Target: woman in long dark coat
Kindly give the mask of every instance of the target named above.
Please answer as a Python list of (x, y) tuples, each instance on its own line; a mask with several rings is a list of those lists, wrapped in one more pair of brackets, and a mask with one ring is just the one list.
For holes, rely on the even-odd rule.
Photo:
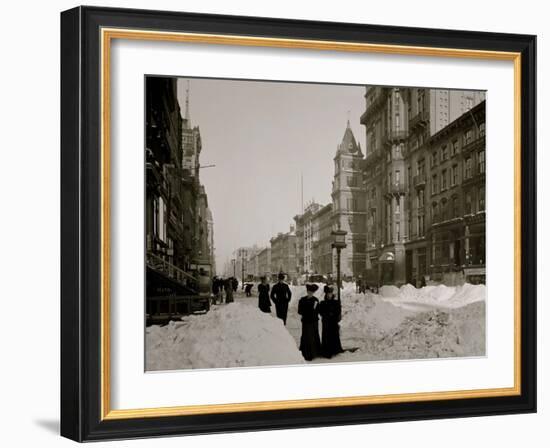
[(269, 295), (270, 286), (267, 282), (267, 278), (262, 276), (261, 282), (258, 286), (258, 294), (259, 292), (258, 301), (258, 305), (261, 311), (265, 313), (271, 313), (271, 303)]
[(298, 306), (298, 312), (302, 317), (302, 333), (299, 348), (305, 360), (311, 361), (311, 360), (320, 355), (321, 347), (318, 326), (318, 309), (319, 301), (313, 294), (318, 288), (318, 286), (314, 284), (307, 284), (306, 286), (307, 296), (302, 297), (299, 301)]
[(323, 356), (330, 358), (344, 351), (341, 344), (339, 330), (339, 323), (341, 319), (341, 304), (339, 300), (335, 299), (334, 294), (333, 287), (326, 285), (324, 289), (325, 296), (319, 305), (319, 314), (322, 319), (322, 350)]

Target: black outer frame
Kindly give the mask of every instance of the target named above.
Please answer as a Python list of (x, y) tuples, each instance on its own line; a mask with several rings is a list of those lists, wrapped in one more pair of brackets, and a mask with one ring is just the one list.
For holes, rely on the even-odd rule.
[[(172, 12), (90, 7), (78, 7), (61, 13), (61, 435), (79, 441), (306, 427), (536, 412), (536, 74), (536, 36), (524, 35), (400, 27)], [(521, 224), (521, 395), (517, 396), (318, 408), (117, 420), (100, 420), (101, 381), (100, 318), (101, 301), (100, 248), (101, 213), (100, 200), (100, 99), (100, 27), (116, 27), (137, 29), (338, 41), (518, 52), (522, 54), (521, 75), (521, 192), (522, 209)]]

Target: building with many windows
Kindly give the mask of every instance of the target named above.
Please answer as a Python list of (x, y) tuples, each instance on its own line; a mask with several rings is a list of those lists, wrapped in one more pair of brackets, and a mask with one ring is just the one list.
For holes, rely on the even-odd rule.
[(455, 284), (485, 280), (485, 92), (458, 91), (442, 89), (398, 88), (367, 86), (365, 94), (366, 108), (360, 119), (366, 131), (366, 152), (364, 156), (348, 122), (334, 159), (334, 176), (332, 184), (331, 203), (324, 206), (313, 202), (300, 214), (294, 217), (296, 228), (271, 238), (270, 248), (257, 252), (253, 275), (267, 273), (275, 277), (278, 272), (287, 273), (289, 281), (314, 274), (335, 278), (336, 263), (332, 232), (338, 228), (346, 232), (346, 247), (341, 254), (341, 272), (344, 278), (363, 279), (371, 285), (410, 283), (419, 286), (430, 281)]
[(258, 271), (258, 276), (260, 277), (265, 276), (271, 278), (272, 274), (271, 267), (272, 269), (271, 262), (271, 247), (266, 247), (261, 250), (257, 255)]
[(334, 228), (333, 211), (333, 204), (329, 203), (317, 211), (314, 216), (312, 222), (312, 267), (313, 273), (332, 277), (335, 273), (336, 264), (334, 258), (332, 244), (333, 241), (331, 233)]
[(365, 265), (367, 281), (374, 283), (405, 283), (405, 247), (406, 233), (405, 219), (407, 211), (405, 205), (406, 186), (405, 181), (406, 170), (405, 151), (409, 135), (408, 109), (407, 96), (403, 88), (367, 87), (365, 96), (367, 107), (360, 121), (366, 127), (367, 145), (366, 159), (363, 167), (365, 183), (367, 216), (367, 254)]
[(198, 274), (201, 269), (212, 274), (213, 252), (213, 223), (206, 192), (199, 179), (200, 131), (190, 125), (188, 98), (185, 115), (182, 119), (177, 93), (178, 87), (176, 78), (146, 77), (146, 146), (145, 151), (146, 173), (146, 198), (145, 211), (146, 233), (146, 282), (148, 299), (161, 296), (194, 294), (198, 292)]
[(317, 211), (321, 209), (321, 205), (315, 202), (311, 202), (306, 207), (303, 213), (294, 217), (296, 228), (297, 265), (299, 274), (307, 276), (313, 272), (313, 260), (312, 256), (313, 248), (313, 220)]
[(261, 250), (255, 245), (248, 247), (240, 247), (233, 252), (233, 265), (230, 270), (226, 275), (234, 276), (240, 280), (245, 281), (251, 278), (255, 277), (256, 266), (255, 263), (255, 256)]
[(273, 277), (282, 272), (287, 275), (287, 280), (295, 282), (299, 275), (299, 268), (297, 260), (297, 240), (294, 226), (291, 226), (289, 232), (283, 233), (279, 233), (274, 237), (270, 239), (271, 251), (271, 271)]
[[(445, 143), (440, 143), (451, 129), (462, 129), (472, 135), (478, 135), (465, 124), (478, 113), (477, 127), (484, 126), (485, 92), (455, 91), (437, 89), (366, 87), (366, 109), (360, 120), (366, 129), (367, 147), (363, 171), (366, 199), (366, 251), (365, 276), (369, 283), (385, 284), (421, 283), (430, 279), (443, 279), (443, 271), (449, 267), (438, 267), (443, 258), (439, 254), (442, 244), (437, 242), (446, 240), (435, 229), (454, 203), (458, 207), (462, 200), (461, 196), (466, 190), (479, 191), (479, 184), (474, 188), (460, 183), (462, 170), (472, 171), (478, 159), (462, 159), (462, 138), (456, 137)], [(464, 249), (457, 246), (465, 243), (453, 243), (453, 258)], [(484, 166), (484, 149), (480, 157)], [(484, 178), (477, 177), (484, 186)], [(473, 204), (474, 193), (469, 193)], [(450, 196), (445, 192), (454, 190)]]
[(485, 147), (485, 103), (483, 102), (464, 114), (432, 137), (428, 142), (427, 150), (431, 157), (429, 196), (431, 223), (427, 233), (429, 251), (427, 272), (432, 280), (452, 283), (455, 279), (470, 275), (483, 278), (485, 270), (485, 168), (486, 164)]

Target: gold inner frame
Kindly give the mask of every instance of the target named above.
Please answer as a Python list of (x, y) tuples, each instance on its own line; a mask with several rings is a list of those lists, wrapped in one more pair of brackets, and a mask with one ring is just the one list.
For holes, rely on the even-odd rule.
[[(266, 38), (242, 36), (149, 31), (130, 29), (101, 28), (101, 213), (101, 398), (101, 420), (193, 415), (219, 413), (293, 409), (407, 402), (521, 395), (521, 266), (520, 262), (521, 250), (521, 53), (505, 52), (361, 43), (292, 39)], [(513, 61), (514, 66), (514, 265), (514, 387), (483, 389), (328, 398), (181, 406), (132, 409), (111, 409), (110, 328), (110, 127), (110, 52), (112, 39), (198, 43), (220, 45), (267, 47), (390, 54), (499, 60)]]

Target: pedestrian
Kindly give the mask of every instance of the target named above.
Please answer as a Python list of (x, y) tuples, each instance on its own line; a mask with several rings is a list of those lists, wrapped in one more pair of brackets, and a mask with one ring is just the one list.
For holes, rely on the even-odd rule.
[(298, 305), (298, 312), (302, 317), (302, 331), (299, 348), (305, 360), (310, 361), (320, 355), (321, 351), (321, 345), (318, 327), (318, 309), (319, 303), (318, 299), (314, 296), (314, 292), (318, 290), (318, 285), (311, 283), (306, 285), (307, 295), (300, 299)]
[(237, 278), (233, 277), (232, 280), (232, 286), (233, 292), (236, 292), (238, 288), (239, 280), (238, 282)]
[(258, 305), (261, 311), (265, 313), (271, 313), (271, 303), (269, 295), (270, 286), (265, 276), (261, 277), (261, 282), (258, 286), (258, 294), (259, 292), (258, 301)]
[(219, 278), (215, 275), (212, 282), (212, 293), (213, 297), (212, 301), (214, 305), (218, 303), (217, 302), (219, 298), (220, 293), (220, 289)]
[(272, 287), (270, 296), (272, 301), (275, 305), (277, 317), (283, 320), (284, 325), (286, 325), (287, 314), (288, 310), (288, 305), (291, 299), (292, 294), (290, 289), (288, 285), (284, 281), (285, 277), (285, 273), (278, 273), (278, 282)]
[(234, 289), (233, 288), (233, 282), (232, 278), (227, 278), (229, 279), (226, 279), (224, 284), (225, 294), (225, 303), (231, 303), (234, 301), (233, 296)]
[(327, 284), (324, 288), (325, 295), (319, 306), (318, 312), (322, 319), (322, 344), (321, 344), (323, 356), (330, 358), (344, 351), (341, 344), (339, 323), (341, 319), (341, 302), (334, 297), (334, 288)]

